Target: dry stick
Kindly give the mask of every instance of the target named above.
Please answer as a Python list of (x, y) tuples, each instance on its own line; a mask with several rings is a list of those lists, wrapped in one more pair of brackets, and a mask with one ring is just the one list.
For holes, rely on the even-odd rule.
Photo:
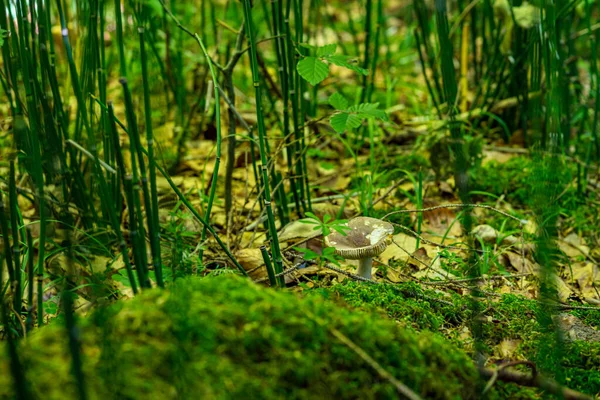
[(98, 159), (86, 149), (71, 139), (67, 139), (65, 143), (69, 144), (77, 149), (88, 158), (94, 161), (98, 161), (101, 166), (108, 172), (109, 172), (114, 175), (117, 173), (115, 169), (103, 161), (99, 159)]
[(496, 381), (500, 372), (511, 366), (522, 365), (526, 365), (530, 367), (532, 372), (533, 377), (537, 376), (537, 369), (534, 363), (530, 361), (524, 360), (518, 360), (516, 361), (510, 361), (502, 364), (495, 370), (493, 370), (493, 374), (486, 385), (483, 391), (482, 390), (482, 395), (486, 394), (492, 387)]
[[(292, 267), (280, 273), (276, 274), (275, 275), (276, 278), (281, 277), (283, 277), (290, 274), (295, 271), (301, 266), (307, 262), (300, 262)], [(261, 278), (254, 281), (256, 283), (260, 283), (265, 282), (269, 280), (268, 276), (267, 278)]]
[(519, 273), (521, 274), (501, 275), (497, 275), (485, 276), (473, 278), (459, 279), (440, 281), (420, 281), (422, 284), (435, 286), (442, 285), (440, 286), (456, 283), (463, 283), (475, 281), (480, 281), (493, 280), (507, 278), (515, 278), (527, 276), (532, 275), (531, 273)]
[[(486, 369), (480, 369), (481, 376), (491, 379), (496, 375), (494, 379), (498, 379), (505, 382), (509, 382), (524, 386), (537, 387), (547, 391), (553, 394), (561, 394), (567, 400), (592, 400), (592, 397), (562, 386), (550, 379), (541, 376), (536, 373), (535, 367), (532, 363), (533, 377), (516, 371), (502, 369), (498, 370)], [(363, 281), (375, 284), (381, 284), (380, 282), (374, 281), (348, 272), (336, 267), (325, 264), (324, 267), (345, 275), (357, 280)], [(417, 297), (451, 306), (454, 307), (453, 303), (424, 295), (418, 295), (414, 296)], [(394, 285), (388, 285), (395, 289), (397, 288)], [(530, 363), (528, 362), (518, 362), (521, 363)]]
[(353, 342), (346, 336), (335, 328), (326, 325), (331, 334), (353, 351), (374, 370), (377, 372), (380, 377), (389, 381), (395, 388), (400, 395), (405, 397), (410, 400), (419, 400), (422, 398), (404, 384), (398, 380), (386, 370), (374, 359), (360, 347)]
[[(531, 376), (527, 374), (501, 367), (496, 370), (483, 368), (479, 370), (481, 376), (494, 381), (499, 380), (505, 382), (514, 383), (521, 386), (536, 387), (546, 391), (552, 394), (560, 396), (566, 400), (592, 400), (593, 397), (562, 386), (550, 378), (546, 378), (536, 373), (534, 364)], [(529, 364), (529, 362), (519, 362)]]
[(520, 223), (521, 239), (521, 257), (524, 266), (525, 264), (525, 256), (524, 233), (524, 226), (529, 222), (526, 220), (517, 218), (509, 214), (494, 207), (489, 206), (485, 205), (471, 204), (447, 204), (428, 208), (415, 210), (401, 210), (389, 213), (385, 215), (382, 219), (386, 219), (388, 216), (399, 213), (406, 213), (419, 212), (430, 211), (439, 209), (444, 208), (466, 208), (470, 207), (475, 208), (480, 208), (490, 210), (499, 213), (499, 214), (516, 221)]
[[(251, 224), (245, 228), (245, 232), (246, 231), (254, 230), (253, 235), (251, 239), (250, 244), (252, 244), (254, 240), (254, 236), (256, 235), (259, 224), (266, 220), (264, 208), (263, 210), (257, 219)], [(283, 152), (284, 147), (283, 144), (280, 144), (273, 154), (274, 156), (267, 164), (268, 174), (274, 169), (275, 158), (279, 153)], [(256, 207), (264, 189), (264, 185), (258, 193), (258, 195), (250, 209), (247, 214), (247, 219), (250, 219), (250, 216)], [(272, 189), (275, 191), (284, 183), (283, 179)], [(291, 136), (294, 132), (290, 132), (287, 137)]]
[[(524, 261), (524, 244), (523, 227), (528, 221), (520, 219), (491, 206), (472, 204), (447, 204), (423, 209), (413, 210), (401, 210), (392, 212), (385, 215), (382, 219), (386, 219), (388, 216), (399, 213), (408, 213), (430, 211), (443, 208), (451, 208), (468, 207), (481, 208), (491, 210), (511, 219), (518, 221), (521, 227), (521, 256)], [(565, 310), (573, 309), (592, 310), (598, 310), (599, 307), (574, 306), (564, 305), (557, 305), (554, 307)], [(443, 245), (420, 238), (425, 242), (430, 244), (452, 249), (465, 250), (464, 248)], [(408, 228), (401, 225), (393, 223), (395, 225), (411, 233), (416, 236), (420, 237), (417, 233)], [(413, 256), (400, 246), (394, 241), (397, 246), (403, 250), (412, 258), (426, 265), (424, 262)], [(482, 250), (474, 249), (467, 249), (472, 251), (483, 252)], [(521, 277), (528, 275), (524, 273)], [(422, 282), (426, 284), (432, 284), (430, 283)]]
[(506, 217), (514, 220), (518, 222), (522, 225), (524, 225), (529, 222), (526, 220), (520, 219), (496, 208), (491, 206), (486, 205), (474, 204), (445, 204), (432, 207), (420, 209), (410, 210), (400, 210), (391, 212), (385, 215), (382, 219), (384, 220), (391, 215), (402, 213), (410, 213), (432, 211), (439, 209), (446, 208), (470, 208), (468, 207), (487, 209), (498, 213)]
[(385, 193), (374, 201), (373, 202), (372, 206), (374, 206), (385, 199), (391, 192), (406, 181), (406, 178), (402, 178), (404, 179), (401, 179), (390, 187), (386, 191)]
[[(347, 276), (355, 280), (366, 282), (376, 285), (382, 285), (391, 287), (395, 290), (399, 290), (395, 285), (377, 281), (360, 276), (349, 272), (337, 267), (331, 266), (333, 265), (324, 264), (323, 267), (342, 274)], [(414, 293), (408, 292), (410, 293), (401, 292), (402, 295), (409, 297), (417, 298), (421, 298), (429, 301), (436, 302), (449, 306), (454, 307), (455, 305), (451, 302), (440, 299), (422, 294)]]
[(364, 350), (356, 344), (341, 332), (324, 321), (308, 311), (305, 314), (312, 320), (319, 325), (328, 329), (331, 334), (343, 344), (347, 346), (374, 370), (378, 373), (379, 376), (392, 384), (400, 395), (410, 400), (421, 400), (421, 397), (414, 392), (414, 391), (398, 380), (386, 370)]
[(549, 306), (562, 310), (589, 310), (600, 311), (600, 307), (596, 306), (576, 306), (560, 304), (557, 304)]
[[(428, 264), (411, 254), (405, 249), (397, 243), (396, 243), (392, 237), (392, 242), (399, 248), (403, 251), (411, 258), (424, 265), (428, 269), (430, 269), (437, 258), (437, 256), (432, 260), (430, 264)], [(472, 287), (464, 285), (458, 284), (459, 280), (447, 280), (445, 281), (440, 281), (440, 284), (445, 285), (452, 285), (466, 289), (472, 289)], [(491, 297), (500, 297), (501, 295), (488, 291), (484, 291), (480, 289), (480, 292)], [(419, 280), (409, 275), (402, 274), (414, 280), (419, 283), (430, 284), (429, 282)], [(478, 278), (474, 278), (470, 280), (475, 280)]]
[(481, 253), (485, 253), (485, 250), (473, 249), (450, 245), (444, 245), (444, 244), (431, 241), (423, 237), (416, 232), (409, 228), (397, 223), (389, 222), (405, 231), (410, 233), (413, 237), (417, 237), (424, 243), (446, 249), (457, 250), (468, 250), (477, 252)]

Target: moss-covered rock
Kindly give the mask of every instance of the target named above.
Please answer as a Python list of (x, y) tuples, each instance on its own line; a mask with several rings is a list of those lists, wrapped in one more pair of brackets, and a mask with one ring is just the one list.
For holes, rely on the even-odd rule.
[[(349, 338), (394, 376), (425, 398), (476, 398), (477, 375), (470, 358), (436, 334), (426, 333), (418, 334), (380, 316), (341, 308), (316, 296), (302, 300), (291, 294), (263, 289), (243, 279), (231, 277), (182, 280), (168, 291), (152, 290), (133, 299), (95, 312), (92, 316), (80, 321), (86, 385), (91, 399), (250, 398), (362, 398), (398, 398), (394, 387), (374, 371), (352, 350), (331, 334), (332, 327)], [(70, 369), (70, 361), (63, 325), (58, 324), (38, 330), (19, 346), (20, 358), (26, 369), (27, 385), (38, 399), (76, 399), (76, 388)], [(10, 398), (13, 394), (7, 356), (0, 357), (0, 398)]]

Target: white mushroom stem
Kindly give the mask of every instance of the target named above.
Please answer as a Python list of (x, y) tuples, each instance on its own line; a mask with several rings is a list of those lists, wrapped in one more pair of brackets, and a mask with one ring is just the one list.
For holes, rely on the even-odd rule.
[(359, 261), (359, 266), (357, 271), (357, 275), (367, 279), (371, 279), (372, 275), (372, 257), (361, 259)]

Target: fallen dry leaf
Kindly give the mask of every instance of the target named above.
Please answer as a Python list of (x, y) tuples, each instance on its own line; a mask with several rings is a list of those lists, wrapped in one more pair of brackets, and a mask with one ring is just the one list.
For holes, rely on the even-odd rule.
[(240, 264), (253, 280), (256, 280), (264, 278), (268, 278), (267, 270), (264, 265), (264, 261), (260, 249), (254, 248), (248, 248), (246, 249), (242, 249), (236, 252), (235, 255), (236, 258)]
[(403, 233), (400, 233), (393, 236), (392, 242), (386, 249), (378, 258), (385, 264), (389, 264), (390, 260), (394, 259), (398, 261), (405, 262), (410, 258), (409, 254), (411, 254), (415, 250), (416, 244), (416, 240), (414, 237), (407, 235)]
[(518, 339), (505, 339), (497, 346), (500, 354), (502, 357), (507, 359), (512, 357), (518, 347), (522, 342), (522, 340)]

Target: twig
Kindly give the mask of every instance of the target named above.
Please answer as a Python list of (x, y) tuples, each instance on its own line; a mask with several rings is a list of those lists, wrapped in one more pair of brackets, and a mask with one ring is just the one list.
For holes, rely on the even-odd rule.
[(562, 310), (591, 310), (600, 311), (600, 307), (594, 306), (575, 306), (569, 305), (558, 304), (554, 305), (550, 305), (553, 307)]
[(329, 327), (328, 328), (334, 337), (335, 337), (353, 351), (374, 370), (377, 372), (380, 377), (389, 381), (395, 388), (399, 394), (410, 400), (419, 400), (422, 398), (404, 384), (398, 380), (386, 370), (366, 352), (335, 328)]
[(410, 210), (400, 210), (391, 212), (385, 215), (382, 219), (384, 220), (390, 216), (395, 214), (402, 213), (410, 213), (431, 211), (444, 208), (481, 208), (491, 210), (496, 212), (506, 217), (514, 220), (518, 222), (522, 225), (528, 224), (527, 220), (520, 219), (496, 208), (491, 206), (486, 205), (474, 204), (445, 204), (432, 207), (420, 209)]
[(439, 281), (418, 281), (421, 283), (427, 285), (434, 285), (432, 286), (441, 285), (446, 285), (456, 283), (462, 283), (476, 281), (480, 281), (493, 280), (507, 278), (515, 278), (527, 276), (531, 275), (531, 273), (519, 273), (521, 274), (504, 275), (500, 275), (484, 276), (473, 278), (458, 279)]
[(101, 166), (107, 171), (115, 175), (117, 173), (115, 169), (103, 161), (97, 158), (87, 150), (80, 145), (74, 141), (70, 139), (67, 139), (66, 142), (77, 149), (83, 154), (90, 159), (94, 161), (98, 161)]
[(363, 349), (341, 332), (316, 316), (309, 312), (306, 312), (306, 315), (317, 324), (328, 329), (333, 336), (350, 349), (374, 370), (376, 371), (379, 376), (392, 384), (400, 395), (410, 400), (421, 400), (421, 397), (414, 392), (414, 391), (398, 380), (390, 373), (386, 370)]
[(533, 377), (537, 376), (537, 371), (536, 367), (534, 363), (529, 361), (511, 361), (502, 364), (495, 370), (493, 370), (493, 374), (486, 385), (483, 391), (482, 390), (482, 395), (486, 394), (493, 386), (497, 380), (500, 372), (507, 368), (511, 366), (519, 365), (523, 365), (523, 364), (527, 365), (531, 368)]
[[(304, 268), (303, 265), (309, 264), (305, 261), (302, 261), (292, 267), (287, 269), (284, 271), (277, 274), (275, 274), (275, 278), (279, 278), (279, 277), (288, 275), (295, 271), (299, 269)], [(261, 278), (254, 281), (256, 283), (261, 283), (265, 282), (269, 280), (269, 278)]]
[(475, 249), (471, 249), (467, 247), (463, 247), (448, 245), (444, 245), (444, 244), (431, 241), (418, 234), (418, 233), (411, 229), (398, 223), (390, 222), (395, 226), (409, 233), (414, 237), (418, 238), (421, 242), (442, 248), (446, 249), (457, 250), (468, 250), (477, 252), (482, 253), (486, 252), (483, 250)]
[(383, 282), (378, 282), (349, 272), (337, 267), (331, 265), (325, 264), (322, 266), (329, 269), (347, 276), (355, 280), (366, 282), (376, 285), (382, 285), (387, 286), (397, 291), (403, 295), (408, 297), (417, 298), (421, 298), (429, 301), (436, 302), (449, 306), (454, 307), (454, 303), (433, 297), (418, 293), (414, 292), (407, 292), (403, 291), (396, 286), (395, 285)]
[[(490, 380), (492, 384), (497, 380), (505, 382), (515, 383), (522, 386), (532, 387), (536, 387), (563, 398), (566, 400), (590, 400), (594, 399), (590, 396), (562, 386), (553, 380), (537, 374), (534, 365), (532, 371), (532, 375), (530, 375), (506, 368), (502, 367), (495, 369), (490, 369), (484, 368), (480, 369), (481, 376)], [(519, 362), (528, 364), (530, 362)]]
[(385, 199), (391, 192), (406, 181), (406, 179), (401, 179), (396, 182), (396, 183), (386, 190), (386, 192), (381, 196), (375, 200), (373, 201), (372, 206), (376, 205), (377, 204), (381, 201)]

